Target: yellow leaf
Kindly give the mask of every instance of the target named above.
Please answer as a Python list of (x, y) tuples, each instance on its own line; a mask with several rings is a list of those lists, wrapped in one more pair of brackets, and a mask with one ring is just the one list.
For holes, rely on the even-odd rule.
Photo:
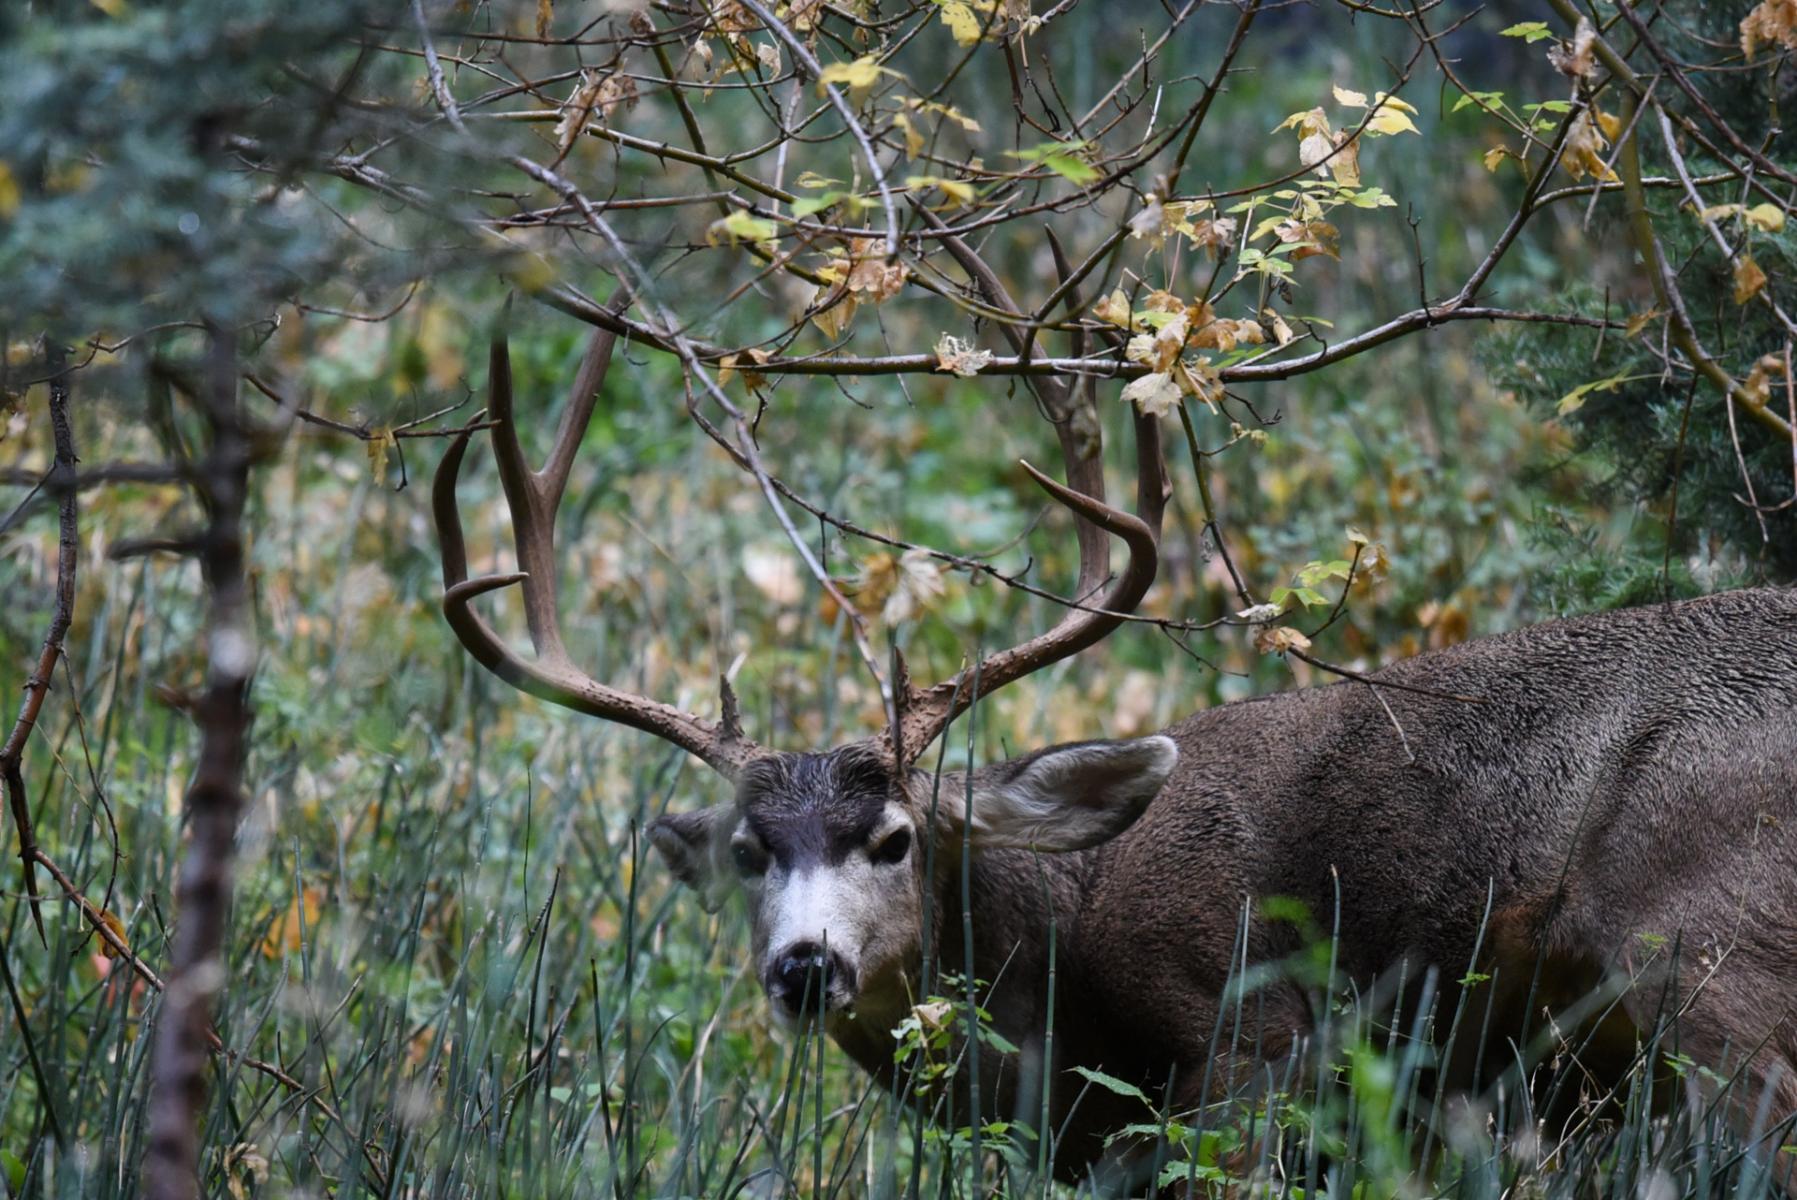
[(1275, 127), (1275, 132), (1294, 127), (1301, 139), (1319, 135), (1326, 136), (1332, 131), (1326, 114), (1320, 106), (1309, 110), (1291, 114)]
[(0, 218), (10, 218), (19, 208), (21, 201), (21, 191), (9, 163), (0, 159)]
[(1768, 402), (1770, 398), (1772, 376), (1783, 374), (1783, 357), (1778, 354), (1767, 354), (1757, 360), (1748, 377), (1742, 386), (1748, 397), (1762, 406)]
[(1598, 113), (1598, 120), (1593, 121), (1592, 110), (1586, 109), (1577, 115), (1570, 126), (1562, 150), (1561, 165), (1576, 180), (1591, 174), (1607, 182), (1620, 178), (1605, 163), (1602, 154), (1615, 136), (1614, 132), (1605, 132), (1615, 123), (1615, 118), (1604, 119), (1608, 114)]
[(809, 318), (829, 339), (835, 340), (850, 323), (858, 306), (856, 298), (840, 285), (827, 284), (820, 288), (814, 300), (815, 310)]
[(1368, 132), (1389, 135), (1405, 132), (1415, 133), (1420, 135), (1420, 131), (1407, 114), (1398, 108), (1395, 101), (1389, 100), (1382, 103), (1368, 124)]
[(1255, 633), (1254, 642), (1256, 649), (1265, 654), (1282, 654), (1290, 650), (1304, 651), (1310, 648), (1311, 642), (1307, 636), (1295, 629), (1285, 626), (1264, 626)]
[(1745, 206), (1737, 203), (1733, 203), (1704, 207), (1698, 214), (1701, 221), (1712, 221), (1724, 219), (1745, 212)]
[(377, 481), (384, 480), (389, 452), (398, 445), (391, 427), (381, 426), (369, 430), (364, 446), (370, 466), (371, 472)]
[(773, 221), (755, 217), (746, 210), (736, 209), (720, 220), (712, 222), (707, 232), (707, 243), (714, 245), (724, 242), (734, 245), (743, 242), (761, 242), (773, 239), (778, 234), (778, 227)]
[(907, 160), (914, 159), (923, 151), (926, 143), (924, 136), (914, 125), (907, 114), (899, 113), (892, 117), (894, 125), (905, 133)]
[(877, 83), (880, 77), (888, 69), (881, 67), (874, 55), (868, 54), (847, 63), (837, 62), (825, 67), (818, 76), (819, 91), (830, 85), (846, 85), (858, 99)]
[(908, 277), (908, 268), (898, 260), (886, 261), (884, 242), (877, 239), (857, 238), (851, 243), (851, 266), (845, 281), (850, 293), (864, 293), (876, 302), (881, 302), (899, 293)]
[(1625, 337), (1632, 338), (1640, 334), (1645, 327), (1656, 318), (1661, 315), (1659, 308), (1651, 308), (1643, 312), (1632, 315), (1625, 324)]
[(555, 268), (541, 253), (525, 252), (511, 257), (504, 266), (507, 277), (522, 291), (528, 294), (535, 294), (544, 290), (554, 283), (558, 276)]
[(1483, 156), (1483, 163), (1487, 172), (1494, 172), (1501, 163), (1507, 158), (1516, 157), (1508, 147), (1500, 145), (1487, 150)]
[[(118, 946), (129, 947), (125, 928), (121, 919), (108, 909), (97, 909), (98, 920), (116, 940)], [(110, 959), (119, 957), (119, 953), (112, 943), (102, 938), (99, 947), (100, 953)]]
[(1379, 91), (1376, 95), (1376, 103), (1381, 107), (1388, 107), (1414, 115), (1418, 113), (1417, 109), (1412, 105), (1398, 96)]
[(1767, 233), (1776, 233), (1781, 231), (1785, 222), (1785, 212), (1777, 205), (1767, 202), (1752, 207), (1746, 210), (1746, 219), (1757, 228)]
[(1294, 334), (1288, 323), (1284, 319), (1275, 309), (1269, 307), (1262, 310), (1264, 316), (1271, 327), (1277, 344), (1283, 346), (1287, 344), (1293, 340)]
[(935, 175), (913, 175), (906, 178), (906, 186), (914, 190), (921, 190), (931, 187), (939, 189), (947, 197), (960, 205), (968, 205), (974, 201), (977, 194), (973, 184), (965, 180), (951, 179)]
[(933, 113), (960, 126), (965, 131), (971, 133), (981, 132), (981, 127), (978, 121), (969, 117), (954, 107), (941, 103), (913, 97), (905, 97), (902, 102), (911, 110)]
[(1201, 356), (1194, 359), (1186, 359), (1174, 363), (1172, 371), (1175, 379), (1184, 391), (1205, 403), (1213, 413), (1218, 412), (1217, 403), (1226, 395), (1219, 373), (1208, 356)]
[(536, 14), (535, 31), (537, 39), (544, 39), (548, 37), (554, 19), (554, 5), (553, 0), (538, 0)]
[(1580, 409), (1591, 395), (1597, 392), (1613, 392), (1624, 384), (1654, 377), (1650, 374), (1630, 375), (1625, 371), (1579, 385), (1560, 398), (1556, 407), (1557, 415), (1566, 416)]
[(746, 388), (753, 392), (767, 385), (766, 375), (753, 368), (767, 362), (773, 356), (770, 351), (757, 347), (750, 348), (742, 354), (730, 354), (720, 357), (717, 381), (720, 387), (726, 386), (740, 371)]
[(1357, 527), (1351, 525), (1346, 527), (1346, 538), (1351, 545), (1359, 547), (1365, 547), (1370, 544), (1370, 538), (1364, 531)]
[(957, 0), (948, 0), (942, 3), (939, 11), (943, 24), (948, 28), (957, 44), (964, 47), (976, 45), (981, 40), (982, 30), (980, 20), (968, 5)]
[(272, 922), (261, 943), (261, 951), (265, 958), (277, 959), (285, 954), (297, 952), (301, 947), (302, 932), (316, 930), (324, 896), (322, 889), (315, 886), (306, 886), (290, 903), (283, 915)]
[(1733, 298), (1736, 305), (1743, 305), (1760, 293), (1767, 283), (1767, 277), (1750, 255), (1742, 255), (1736, 262), (1733, 274), (1734, 286)]
[(1332, 89), (1335, 100), (1344, 106), (1362, 108), (1366, 107), (1368, 103), (1367, 96), (1363, 93), (1336, 86)]
[(1120, 286), (1092, 307), (1092, 315), (1098, 319), (1125, 329), (1131, 328), (1132, 322), (1128, 300)]

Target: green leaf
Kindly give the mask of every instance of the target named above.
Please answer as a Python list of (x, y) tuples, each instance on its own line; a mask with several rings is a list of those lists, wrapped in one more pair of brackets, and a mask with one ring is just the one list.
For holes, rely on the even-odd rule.
[(1089, 144), (1079, 140), (1076, 142), (1048, 142), (1022, 150), (1008, 152), (1010, 156), (1032, 164), (1043, 166), (1082, 187), (1102, 178), (1102, 173), (1076, 155)]
[(1512, 37), (1521, 37), (1529, 44), (1552, 36), (1551, 32), (1545, 22), (1534, 21), (1515, 24), (1501, 31), (1501, 36)]
[(1082, 1066), (1072, 1067), (1073, 1072), (1082, 1076), (1090, 1082), (1118, 1095), (1139, 1100), (1148, 1107), (1153, 1108), (1153, 1104), (1142, 1090), (1109, 1074)]
[(708, 233), (708, 241), (713, 244), (725, 239), (732, 243), (768, 241), (778, 235), (778, 227), (773, 221), (753, 216), (747, 210), (737, 209), (718, 221), (713, 222)]
[(0, 1171), (4, 1172), (9, 1195), (22, 1195), (25, 1179), (25, 1164), (12, 1152), (0, 1148)]
[(1561, 397), (1556, 405), (1556, 413), (1560, 416), (1567, 416), (1581, 408), (1592, 393), (1613, 391), (1626, 383), (1657, 377), (1653, 373), (1629, 375), (1625, 369), (1607, 377), (1579, 385)]
[(829, 208), (846, 198), (850, 194), (839, 190), (831, 190), (814, 197), (801, 197), (793, 201), (790, 207), (793, 217), (798, 218), (809, 216)]
[(1347, 580), (1351, 572), (1351, 564), (1346, 560), (1337, 560), (1326, 562), (1312, 561), (1300, 570), (1298, 577), (1301, 583), (1308, 587), (1314, 587), (1329, 579)]
[(1450, 111), (1457, 112), (1466, 107), (1477, 104), (1487, 107), (1497, 107), (1503, 103), (1503, 93), (1496, 91), (1472, 91), (1464, 94), (1455, 102)]
[(981, 1027), (980, 1032), (980, 1039), (1003, 1055), (1016, 1055), (1019, 1051), (1018, 1047), (996, 1031), (988, 1027)]

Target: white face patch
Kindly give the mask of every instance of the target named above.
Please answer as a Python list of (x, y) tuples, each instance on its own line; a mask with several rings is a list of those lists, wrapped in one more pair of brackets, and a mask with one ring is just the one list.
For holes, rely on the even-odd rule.
[(838, 862), (811, 861), (789, 866), (769, 859), (765, 873), (744, 879), (754, 921), (759, 977), (765, 987), (773, 984), (782, 962), (797, 946), (825, 950), (840, 964), (831, 984), (831, 1008), (853, 1006), (866, 985), (889, 978), (901, 965), (894, 959), (921, 942), (915, 844), (900, 862), (877, 862), (867, 852), (902, 829), (916, 841), (911, 815), (899, 804), (890, 804), (866, 846), (852, 849)]

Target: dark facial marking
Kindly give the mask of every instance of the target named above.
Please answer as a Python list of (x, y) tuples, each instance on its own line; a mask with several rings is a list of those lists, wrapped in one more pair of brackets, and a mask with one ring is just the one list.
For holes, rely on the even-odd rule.
[(852, 745), (825, 753), (784, 754), (752, 763), (739, 785), (739, 804), (750, 827), (775, 860), (790, 869), (814, 863), (833, 864), (864, 847), (883, 818), (892, 780), (882, 760), (868, 746)]

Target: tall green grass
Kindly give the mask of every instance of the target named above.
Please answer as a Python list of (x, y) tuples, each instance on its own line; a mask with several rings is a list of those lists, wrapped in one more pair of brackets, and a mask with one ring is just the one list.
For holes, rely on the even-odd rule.
[[(440, 640), (406, 670), (461, 684), (438, 702), (448, 721), (403, 723), (381, 754), (360, 739), (333, 762), (293, 737), (295, 716), (346, 721), (403, 683), (319, 688), (311, 711), (265, 704), (219, 1030), (226, 1048), (278, 1063), (304, 1086), (296, 1092), (227, 1053), (217, 1057), (206, 1121), (207, 1194), (228, 1196), (538, 1197), (1043, 1196), (1052, 1148), (1027, 1118), (974, 1129), (931, 1125), (935, 1096), (876, 1087), (812, 1034), (771, 1024), (747, 957), (742, 915), (707, 916), (672, 891), (639, 833), (660, 810), (716, 790), (673, 750), (529, 709), (457, 663)], [(1430, 1086), (1453, 1043), (1487, 1038), (1481, 991), (1394, 978), (1358, 992), (1336, 975), (1327, 936), (1290, 962), (1243, 970), (1214, 1029), (1217, 1062), (1252, 1062), (1235, 1095), (1195, 1112), (1169, 1112), (1164, 1096), (1097, 1075), (1085, 1085), (1136, 1094), (1141, 1114), (1132, 1130), (1151, 1178), (1197, 1195), (1333, 1196), (1752, 1197), (1778, 1194), (1764, 1157), (1750, 1154), (1722, 1113), (1731, 1098), (1765, 1124), (1758, 1096), (1733, 1096), (1728, 1064), (1691, 1063), (1666, 1026), (1645, 1034), (1625, 1075), (1600, 1085), (1545, 1027), (1488, 1057), (1495, 1065), (1468, 1096), (1446, 1096)], [(152, 964), (163, 960), (177, 793), (191, 740), (183, 717), (155, 701), (148, 640), (180, 629), (181, 572), (138, 566), (115, 576), (75, 648), (71, 690), (32, 765), (45, 843), (92, 899), (122, 917), (131, 946)], [(13, 1194), (101, 1199), (135, 1195), (155, 997), (98, 947), (69, 904), (46, 906), (47, 945), (38, 944), (18, 895), (8, 897), (4, 930), (10, 1012), (0, 1058), (0, 1141)], [(1308, 989), (1318, 1018), (1313, 1035), (1289, 1054), (1263, 1054), (1283, 1031), (1261, 1028), (1259, 999), (1272, 987)], [(917, 1031), (947, 1071), (967, 1069), (961, 1051), (979, 997), (950, 963), (935, 985), (955, 1006), (940, 1035)]]

